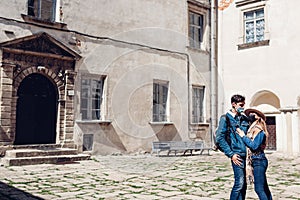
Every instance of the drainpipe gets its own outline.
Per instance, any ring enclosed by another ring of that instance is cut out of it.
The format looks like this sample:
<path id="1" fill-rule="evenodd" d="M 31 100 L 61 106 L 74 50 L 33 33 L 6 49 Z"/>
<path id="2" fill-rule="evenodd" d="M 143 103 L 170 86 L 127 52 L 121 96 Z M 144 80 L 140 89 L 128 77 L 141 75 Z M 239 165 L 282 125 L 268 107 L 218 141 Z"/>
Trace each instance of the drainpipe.
<path id="1" fill-rule="evenodd" d="M 218 1 L 216 0 L 211 0 L 211 47 L 210 58 L 211 78 L 211 125 L 210 129 L 211 135 L 211 147 L 213 144 L 213 134 L 217 126 L 217 102 L 218 98 L 217 94 L 218 90 L 218 80 L 217 57 L 218 53 L 217 44 L 217 35 L 218 11 Z"/>

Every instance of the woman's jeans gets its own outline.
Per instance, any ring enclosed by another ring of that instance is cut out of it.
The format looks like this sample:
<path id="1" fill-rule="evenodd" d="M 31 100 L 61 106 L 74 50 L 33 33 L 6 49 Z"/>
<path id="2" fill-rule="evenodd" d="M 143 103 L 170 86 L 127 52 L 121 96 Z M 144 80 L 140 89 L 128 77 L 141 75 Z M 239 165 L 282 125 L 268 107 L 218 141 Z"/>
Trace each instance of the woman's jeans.
<path id="1" fill-rule="evenodd" d="M 253 171 L 254 179 L 254 183 L 255 191 L 257 194 L 260 200 L 272 200 L 272 196 L 268 186 L 266 175 L 266 171 L 268 166 L 268 160 L 264 157 L 260 158 L 253 158 L 252 161 Z"/>
<path id="2" fill-rule="evenodd" d="M 241 166 L 238 166 L 236 165 L 231 161 L 234 174 L 234 183 L 230 196 L 230 200 L 244 200 L 245 198 L 247 186 L 246 184 L 245 169 L 245 160 L 244 158 Z"/>

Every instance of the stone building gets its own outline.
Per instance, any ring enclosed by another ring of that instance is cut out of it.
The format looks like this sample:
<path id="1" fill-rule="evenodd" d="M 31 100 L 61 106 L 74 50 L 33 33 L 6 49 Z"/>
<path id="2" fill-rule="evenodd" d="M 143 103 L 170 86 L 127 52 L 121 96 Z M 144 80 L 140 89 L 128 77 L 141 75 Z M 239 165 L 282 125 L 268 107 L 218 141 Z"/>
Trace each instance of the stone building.
<path id="1" fill-rule="evenodd" d="M 240 93 L 246 95 L 246 103 L 248 107 L 255 107 L 264 112 L 267 117 L 268 128 L 270 135 L 268 147 L 270 149 L 297 155 L 300 153 L 299 106 L 300 102 L 299 100 L 300 92 L 298 88 L 300 72 L 298 68 L 300 64 L 300 59 L 298 47 L 300 43 L 299 37 L 297 37 L 298 27 L 296 18 L 300 17 L 300 13 L 296 9 L 300 2 L 296 0 L 283 1 L 269 0 L 235 0 L 225 1 L 221 0 L 219 6 L 218 20 L 219 34 L 218 52 L 219 82 L 219 102 L 223 103 L 220 108 L 219 113 L 223 112 L 230 107 L 230 96 L 235 93 Z"/>
<path id="2" fill-rule="evenodd" d="M 214 108 L 210 97 L 214 93 L 211 69 L 213 61 L 211 53 L 214 48 L 211 31 L 211 2 L 207 0 L 141 0 L 90 1 L 70 0 L 21 0 L 17 1 L 1 0 L 0 7 L 0 108 L 0 142 L 2 146 L 39 144 L 58 144 L 64 147 L 76 147 L 81 151 L 88 151 L 94 154 L 109 154 L 115 152 L 151 151 L 152 141 L 175 140 L 203 140 L 210 146 L 210 131 L 211 113 Z"/>

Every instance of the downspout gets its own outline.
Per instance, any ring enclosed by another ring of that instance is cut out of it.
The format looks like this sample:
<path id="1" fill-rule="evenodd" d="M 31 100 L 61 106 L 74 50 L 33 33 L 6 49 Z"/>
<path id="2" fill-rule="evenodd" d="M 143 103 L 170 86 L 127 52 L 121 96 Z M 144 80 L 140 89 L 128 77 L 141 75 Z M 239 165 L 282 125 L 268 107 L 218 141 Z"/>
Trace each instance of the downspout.
<path id="1" fill-rule="evenodd" d="M 188 115 L 188 135 L 189 139 L 193 140 L 193 137 L 191 137 L 191 117 L 190 98 L 191 100 L 190 95 L 190 63 L 189 56 L 188 54 L 186 55 L 187 59 L 187 89 L 188 95 L 187 93 L 188 99 L 187 107 Z"/>
<path id="2" fill-rule="evenodd" d="M 218 51 L 217 47 L 218 41 L 217 35 L 218 15 L 218 1 L 216 0 L 211 0 L 211 35 L 210 33 L 211 39 L 211 47 L 210 58 L 211 78 L 211 125 L 210 129 L 211 135 L 211 147 L 213 144 L 213 134 L 217 126 L 217 105 L 218 95 L 217 97 L 218 91 L 218 78 L 217 59 Z"/>

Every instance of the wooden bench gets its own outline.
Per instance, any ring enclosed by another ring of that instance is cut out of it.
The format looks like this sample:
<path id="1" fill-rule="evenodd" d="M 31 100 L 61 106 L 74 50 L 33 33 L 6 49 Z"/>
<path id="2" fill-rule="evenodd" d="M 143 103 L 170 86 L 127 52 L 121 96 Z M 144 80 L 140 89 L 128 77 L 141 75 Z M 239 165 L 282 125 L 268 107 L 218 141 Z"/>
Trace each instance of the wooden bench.
<path id="1" fill-rule="evenodd" d="M 200 155 L 205 151 L 203 150 L 207 150 L 209 155 L 209 153 L 210 147 L 206 147 L 204 141 L 159 141 L 157 142 L 153 142 L 152 145 L 152 153 L 156 152 L 156 153 L 159 157 L 160 152 L 164 151 L 168 151 L 167 152 L 168 157 L 172 151 L 175 153 L 175 157 L 177 154 L 177 152 L 183 152 L 183 155 L 187 154 L 185 153 L 189 151 L 192 156 L 192 152 L 193 150 L 198 151 L 200 151 Z"/>

